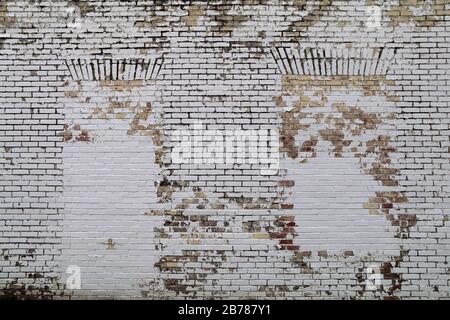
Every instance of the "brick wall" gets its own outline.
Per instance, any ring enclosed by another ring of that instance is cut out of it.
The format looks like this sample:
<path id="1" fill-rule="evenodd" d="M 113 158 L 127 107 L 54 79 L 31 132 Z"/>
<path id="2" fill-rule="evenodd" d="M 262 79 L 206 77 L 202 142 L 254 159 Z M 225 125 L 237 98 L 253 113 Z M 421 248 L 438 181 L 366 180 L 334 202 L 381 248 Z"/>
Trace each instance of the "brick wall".
<path id="1" fill-rule="evenodd" d="M 0 0 L 0 297 L 64 299 L 91 298 L 301 298 L 368 299 L 449 298 L 450 212 L 450 115 L 450 25 L 448 0 L 362 0 L 340 1 L 323 0 L 99 1 L 63 1 Z M 223 136 L 235 138 L 255 133 L 264 139 L 264 149 L 226 149 L 223 155 L 194 146 L 196 136 L 220 143 Z M 191 146 L 188 159 L 176 159 L 176 149 Z"/>

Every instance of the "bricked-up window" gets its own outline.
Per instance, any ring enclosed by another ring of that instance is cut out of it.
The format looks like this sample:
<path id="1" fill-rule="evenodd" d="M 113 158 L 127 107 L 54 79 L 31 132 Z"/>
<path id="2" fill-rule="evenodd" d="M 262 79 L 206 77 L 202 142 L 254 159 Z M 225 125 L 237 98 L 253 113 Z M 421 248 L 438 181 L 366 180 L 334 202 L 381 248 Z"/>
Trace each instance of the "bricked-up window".
<path id="1" fill-rule="evenodd" d="M 164 57 L 160 57 L 156 58 L 148 58 L 112 59 L 66 59 L 66 64 L 71 76 L 72 80 L 96 81 L 103 80 L 149 80 L 156 79 L 160 72 L 164 61 Z"/>
<path id="2" fill-rule="evenodd" d="M 394 56 L 395 52 L 395 48 L 386 48 L 382 47 L 370 48 L 341 48 L 332 46 L 323 48 L 311 47 L 295 49 L 293 48 L 277 47 L 271 48 L 271 53 L 276 62 L 281 73 L 287 75 L 334 76 L 332 75 L 357 76 L 366 76 L 385 75 Z"/>

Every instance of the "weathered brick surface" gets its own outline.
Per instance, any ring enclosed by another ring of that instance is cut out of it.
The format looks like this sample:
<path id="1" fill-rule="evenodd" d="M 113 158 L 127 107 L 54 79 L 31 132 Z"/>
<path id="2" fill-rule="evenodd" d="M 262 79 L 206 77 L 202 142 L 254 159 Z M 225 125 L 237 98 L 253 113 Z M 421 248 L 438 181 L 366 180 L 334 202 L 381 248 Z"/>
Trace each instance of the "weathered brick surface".
<path id="1" fill-rule="evenodd" d="M 65 299 L 90 298 L 345 298 L 368 299 L 449 298 L 450 128 L 450 44 L 449 0 L 331 1 L 327 0 L 101 1 L 62 1 L 0 0 L 0 297 Z M 267 172 L 244 156 L 236 163 L 174 162 L 174 132 L 199 127 L 201 132 L 279 132 L 279 170 Z M 68 266 L 81 268 L 81 289 L 70 289 L 66 284 Z M 379 270 L 380 282 L 374 291 L 367 288 L 368 268 Z M 381 8 L 380 27 L 369 26 L 371 5 Z"/>

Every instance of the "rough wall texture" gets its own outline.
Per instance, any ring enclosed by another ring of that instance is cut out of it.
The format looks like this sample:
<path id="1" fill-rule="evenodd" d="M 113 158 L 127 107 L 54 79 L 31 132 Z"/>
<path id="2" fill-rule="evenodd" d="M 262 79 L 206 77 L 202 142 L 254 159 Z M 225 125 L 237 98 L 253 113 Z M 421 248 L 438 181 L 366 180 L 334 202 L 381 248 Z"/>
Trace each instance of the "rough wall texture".
<path id="1" fill-rule="evenodd" d="M 338 0 L 84 1 L 0 0 L 0 297 L 64 299 L 75 298 L 334 298 L 369 299 L 450 298 L 450 197 L 450 24 L 448 0 Z M 235 162 L 203 161 L 218 154 L 200 155 L 200 161 L 174 161 L 174 131 L 192 129 L 214 132 L 277 132 L 277 169 L 266 171 L 237 151 Z M 68 266 L 77 266 L 81 273 L 81 288 L 71 288 L 67 281 Z M 381 10 L 379 26 L 367 25 L 373 18 L 373 5 Z M 373 269 L 379 276 L 375 288 L 366 286 Z"/>

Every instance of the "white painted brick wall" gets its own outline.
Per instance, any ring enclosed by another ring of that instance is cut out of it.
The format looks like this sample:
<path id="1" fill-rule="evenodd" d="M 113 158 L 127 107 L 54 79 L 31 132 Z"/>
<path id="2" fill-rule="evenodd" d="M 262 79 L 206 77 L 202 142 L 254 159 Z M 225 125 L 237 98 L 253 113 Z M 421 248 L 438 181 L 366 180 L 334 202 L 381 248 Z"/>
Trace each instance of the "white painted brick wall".
<path id="1" fill-rule="evenodd" d="M 450 165 L 449 112 L 450 31 L 447 1 L 383 1 L 379 28 L 369 28 L 367 7 L 377 3 L 370 0 L 332 1 L 221 0 L 209 1 L 40 1 L 12 0 L 0 3 L 0 296 L 23 298 L 43 297 L 57 299 L 102 298 L 347 298 L 368 299 L 449 298 L 449 218 Z M 242 162 L 231 164 L 173 164 L 171 133 L 188 128 L 200 121 L 206 130 L 277 130 L 280 136 L 279 171 L 265 176 L 257 165 Z M 81 287 L 76 290 L 67 285 L 69 266 L 80 267 Z M 368 290 L 366 283 L 369 267 L 382 275 L 375 291 Z M 111 71 L 108 61 L 127 64 Z"/>

